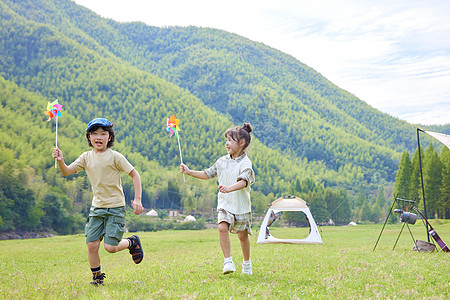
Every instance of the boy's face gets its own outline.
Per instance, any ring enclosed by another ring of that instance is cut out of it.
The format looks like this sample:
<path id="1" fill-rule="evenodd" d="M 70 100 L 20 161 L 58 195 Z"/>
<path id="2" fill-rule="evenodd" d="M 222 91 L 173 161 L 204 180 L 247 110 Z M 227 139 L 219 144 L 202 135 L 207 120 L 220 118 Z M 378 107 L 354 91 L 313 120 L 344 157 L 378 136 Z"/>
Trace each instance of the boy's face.
<path id="1" fill-rule="evenodd" d="M 90 141 L 94 149 L 94 152 L 98 153 L 106 151 L 107 149 L 108 142 L 110 141 L 110 137 L 109 132 L 105 130 L 101 127 L 98 128 L 98 129 L 90 133 L 89 138 Z"/>

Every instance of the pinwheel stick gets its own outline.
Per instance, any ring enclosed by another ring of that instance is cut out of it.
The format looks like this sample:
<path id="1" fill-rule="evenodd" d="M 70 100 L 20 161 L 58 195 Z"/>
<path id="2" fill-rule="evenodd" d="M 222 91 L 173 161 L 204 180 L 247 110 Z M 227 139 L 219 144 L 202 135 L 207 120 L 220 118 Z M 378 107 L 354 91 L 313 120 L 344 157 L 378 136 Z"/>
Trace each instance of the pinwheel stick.
<path id="1" fill-rule="evenodd" d="M 57 149 L 58 146 L 58 117 L 56 114 L 55 118 L 56 128 L 56 138 L 55 145 Z M 55 168 L 57 168 L 57 160 L 55 157 Z"/>
<path id="2" fill-rule="evenodd" d="M 177 137 L 178 145 L 179 146 L 180 158 L 181 164 L 183 164 L 182 154 L 181 149 L 179 137 L 178 132 L 178 130 L 176 130 L 175 133 Z M 185 176 L 183 172 L 183 179 L 185 183 Z"/>

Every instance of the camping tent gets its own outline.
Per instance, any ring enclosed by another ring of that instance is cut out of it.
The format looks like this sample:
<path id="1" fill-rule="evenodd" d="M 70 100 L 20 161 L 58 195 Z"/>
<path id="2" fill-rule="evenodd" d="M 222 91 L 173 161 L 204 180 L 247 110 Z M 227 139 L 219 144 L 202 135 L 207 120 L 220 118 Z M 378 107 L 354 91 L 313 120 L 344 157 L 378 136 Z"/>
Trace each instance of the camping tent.
<path id="1" fill-rule="evenodd" d="M 196 221 L 196 218 L 194 216 L 190 215 L 189 215 L 187 216 L 186 216 L 184 220 L 185 222 L 188 221 Z"/>
<path id="2" fill-rule="evenodd" d="M 153 209 L 151 210 L 145 215 L 150 216 L 158 216 L 158 213 Z"/>
<path id="3" fill-rule="evenodd" d="M 259 233 L 257 243 L 283 243 L 306 244 L 324 244 L 319 233 L 317 226 L 306 202 L 300 198 L 292 196 L 285 196 L 273 201 L 270 206 L 262 223 Z M 294 211 L 303 212 L 307 219 L 310 229 L 309 235 L 303 239 L 280 239 L 270 235 L 269 230 L 270 225 L 274 222 L 278 214 L 284 211 Z"/>

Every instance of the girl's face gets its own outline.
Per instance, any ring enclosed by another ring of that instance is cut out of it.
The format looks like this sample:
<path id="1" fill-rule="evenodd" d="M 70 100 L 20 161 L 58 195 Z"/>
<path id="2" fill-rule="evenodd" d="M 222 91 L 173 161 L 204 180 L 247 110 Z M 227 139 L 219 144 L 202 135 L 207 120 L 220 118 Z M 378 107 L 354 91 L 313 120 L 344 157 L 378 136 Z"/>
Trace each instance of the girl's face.
<path id="1" fill-rule="evenodd" d="M 238 142 L 234 140 L 229 136 L 227 136 L 226 139 L 226 145 L 227 151 L 231 158 L 235 158 L 243 154 L 243 147 L 246 141 L 242 140 L 239 142 Z"/>
<path id="2" fill-rule="evenodd" d="M 89 138 L 92 145 L 94 149 L 94 152 L 98 153 L 106 151 L 107 149 L 108 142 L 110 141 L 110 136 L 108 131 L 103 130 L 103 129 L 104 128 L 100 127 L 98 129 L 90 133 Z"/>

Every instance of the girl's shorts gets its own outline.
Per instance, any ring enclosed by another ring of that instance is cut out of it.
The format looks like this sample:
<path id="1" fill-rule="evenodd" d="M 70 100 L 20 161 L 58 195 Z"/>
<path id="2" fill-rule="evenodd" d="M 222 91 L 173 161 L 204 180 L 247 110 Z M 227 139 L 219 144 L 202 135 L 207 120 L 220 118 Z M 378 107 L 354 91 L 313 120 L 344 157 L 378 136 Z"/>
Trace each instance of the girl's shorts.
<path id="1" fill-rule="evenodd" d="M 243 214 L 233 214 L 223 209 L 218 209 L 218 224 L 222 222 L 225 222 L 229 224 L 229 229 L 230 233 L 238 233 L 246 230 L 247 229 L 248 234 L 252 235 L 251 226 L 251 212 Z"/>
<path id="2" fill-rule="evenodd" d="M 109 245 L 116 246 L 119 244 L 125 231 L 125 207 L 107 208 L 101 208 L 91 207 L 88 219 L 85 228 L 86 243 L 92 242 L 100 239 L 101 241 L 104 237 L 104 243 Z"/>

